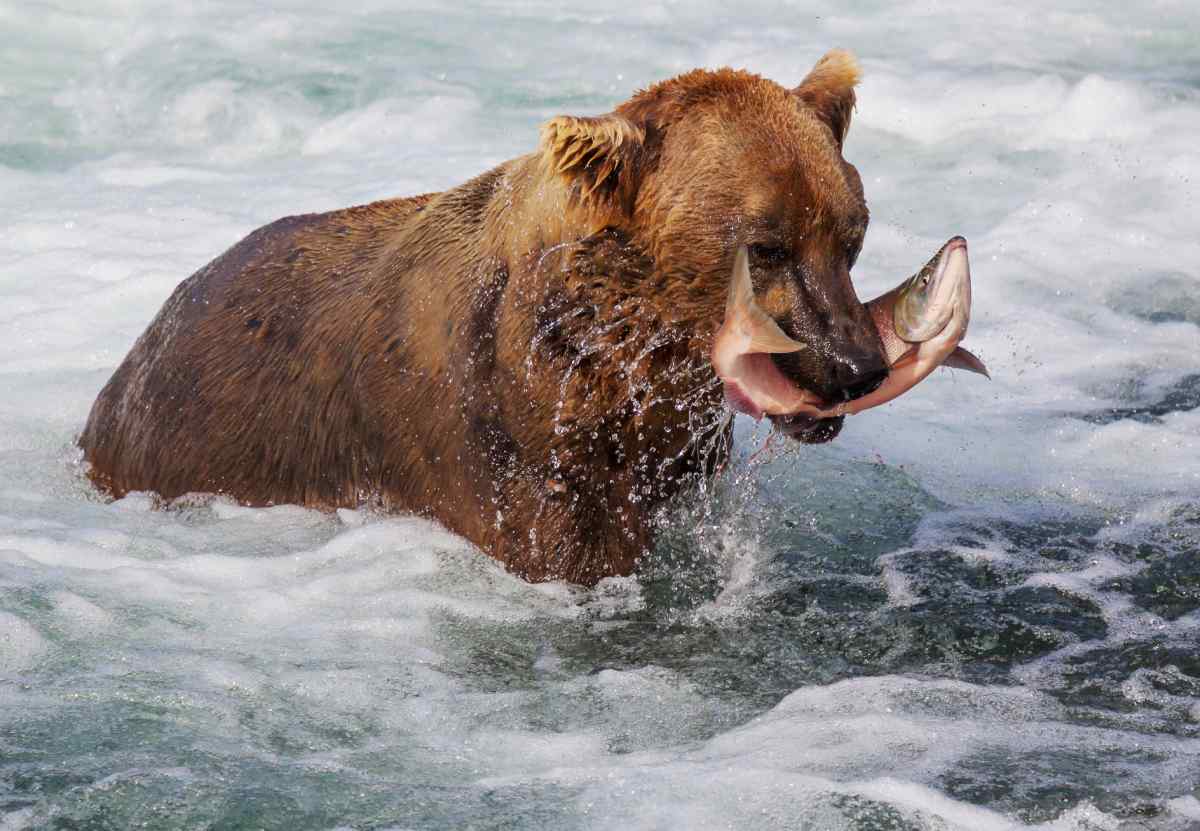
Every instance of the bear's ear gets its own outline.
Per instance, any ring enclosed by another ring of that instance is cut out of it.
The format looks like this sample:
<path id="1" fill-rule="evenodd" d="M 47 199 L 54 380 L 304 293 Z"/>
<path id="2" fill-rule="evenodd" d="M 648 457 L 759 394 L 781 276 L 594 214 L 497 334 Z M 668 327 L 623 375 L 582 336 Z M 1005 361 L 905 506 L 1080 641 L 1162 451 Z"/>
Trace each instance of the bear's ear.
<path id="1" fill-rule="evenodd" d="M 843 143 L 850 124 L 852 111 L 855 105 L 855 95 L 854 88 L 862 75 L 856 58 L 846 50 L 835 49 L 824 55 L 800 84 L 792 91 L 829 126 L 840 148 Z"/>
<path id="2" fill-rule="evenodd" d="M 551 173 L 560 176 L 578 188 L 578 194 L 584 199 L 613 200 L 627 213 L 632 213 L 633 199 L 637 190 L 637 164 L 645 142 L 645 131 L 626 118 L 613 114 L 594 117 L 559 116 L 544 124 L 541 131 L 541 153 Z"/>

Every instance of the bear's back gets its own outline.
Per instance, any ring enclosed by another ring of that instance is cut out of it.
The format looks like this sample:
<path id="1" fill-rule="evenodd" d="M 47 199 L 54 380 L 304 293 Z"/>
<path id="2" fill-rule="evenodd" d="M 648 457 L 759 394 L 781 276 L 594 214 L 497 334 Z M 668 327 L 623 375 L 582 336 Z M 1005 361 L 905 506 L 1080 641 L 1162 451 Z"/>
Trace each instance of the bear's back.
<path id="1" fill-rule="evenodd" d="M 356 335 L 356 327 L 345 323 L 366 312 L 355 307 L 372 302 L 363 287 L 387 240 L 437 194 L 427 194 L 324 213 L 287 217 L 256 230 L 179 285 L 98 396 L 80 439 L 94 481 L 115 496 L 146 489 L 169 499 L 196 490 L 228 493 L 247 504 L 293 503 L 352 506 L 370 486 L 360 453 L 348 455 L 327 439 L 331 430 L 361 433 L 361 414 L 347 377 L 347 338 Z"/>

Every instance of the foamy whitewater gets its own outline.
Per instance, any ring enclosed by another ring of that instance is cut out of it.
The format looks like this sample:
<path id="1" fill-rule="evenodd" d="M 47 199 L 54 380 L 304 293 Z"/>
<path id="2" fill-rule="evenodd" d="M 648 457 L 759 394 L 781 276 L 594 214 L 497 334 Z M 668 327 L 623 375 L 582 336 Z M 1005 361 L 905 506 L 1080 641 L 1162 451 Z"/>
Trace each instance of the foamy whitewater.
<path id="1" fill-rule="evenodd" d="M 1197 829 L 1200 819 L 1200 17 L 1193 2 L 863 4 L 634 3 L 630 7 L 507 0 L 449 5 L 95 1 L 0 4 L 0 829 L 494 829 Z M 970 239 L 975 300 L 967 346 L 987 361 L 995 380 L 944 370 L 893 404 L 853 417 L 831 446 L 761 448 L 767 431 L 739 422 L 737 461 L 712 491 L 679 505 L 652 563 L 638 578 L 608 581 L 593 591 L 520 582 L 450 533 L 415 518 L 282 507 L 256 511 L 209 498 L 161 511 L 143 494 L 108 503 L 89 487 L 73 444 L 96 393 L 176 284 L 253 229 L 281 216 L 446 188 L 534 147 L 539 123 L 552 115 L 602 113 L 639 87 L 696 66 L 738 65 L 792 85 L 831 46 L 854 49 L 866 70 L 845 154 L 861 170 L 874 219 L 854 279 L 866 299 L 913 273 L 952 233 Z"/>

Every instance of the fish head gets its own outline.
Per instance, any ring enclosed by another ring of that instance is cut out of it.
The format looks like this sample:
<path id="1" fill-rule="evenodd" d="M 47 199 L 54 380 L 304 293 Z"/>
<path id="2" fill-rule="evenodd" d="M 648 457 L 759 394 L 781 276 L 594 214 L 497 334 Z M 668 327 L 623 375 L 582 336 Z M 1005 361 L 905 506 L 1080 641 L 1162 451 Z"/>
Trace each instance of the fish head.
<path id="1" fill-rule="evenodd" d="M 888 353 L 891 369 L 884 383 L 868 394 L 851 401 L 831 406 L 817 414 L 821 416 L 854 414 L 883 404 L 905 393 L 941 365 L 964 369 L 990 377 L 986 366 L 974 355 L 958 345 L 966 333 L 970 315 L 971 296 L 969 267 L 966 240 L 957 236 L 947 242 L 919 272 L 895 288 L 867 304 Z"/>
<path id="2" fill-rule="evenodd" d="M 971 302 L 971 289 L 969 263 L 966 240 L 960 236 L 954 236 L 930 260 L 923 268 L 897 289 L 893 309 L 893 324 L 896 335 L 911 344 L 927 341 L 942 332 L 953 321 L 958 329 L 965 331 L 969 318 Z"/>

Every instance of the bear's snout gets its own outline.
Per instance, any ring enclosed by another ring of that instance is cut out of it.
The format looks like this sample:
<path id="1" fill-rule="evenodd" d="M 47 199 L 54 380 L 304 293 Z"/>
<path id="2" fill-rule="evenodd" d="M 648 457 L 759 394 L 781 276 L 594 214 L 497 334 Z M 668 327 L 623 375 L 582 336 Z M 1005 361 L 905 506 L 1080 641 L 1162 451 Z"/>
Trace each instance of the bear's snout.
<path id="1" fill-rule="evenodd" d="M 834 356 L 834 372 L 841 401 L 850 401 L 868 394 L 877 389 L 888 376 L 889 370 L 884 357 L 879 351 L 846 355 Z"/>

